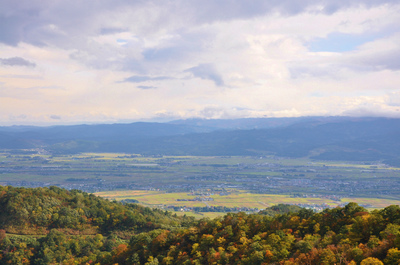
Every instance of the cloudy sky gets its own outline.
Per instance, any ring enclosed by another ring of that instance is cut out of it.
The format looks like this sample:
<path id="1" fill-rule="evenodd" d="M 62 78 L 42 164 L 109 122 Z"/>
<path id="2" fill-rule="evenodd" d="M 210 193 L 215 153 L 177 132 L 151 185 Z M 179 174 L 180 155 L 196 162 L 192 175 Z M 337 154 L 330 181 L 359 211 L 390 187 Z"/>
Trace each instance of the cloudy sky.
<path id="1" fill-rule="evenodd" d="M 270 0 L 144 0 L 71 0 L 67 1 L 49 0 L 32 0 L 26 1 L 0 0 L 0 125 L 25 124 L 54 124 L 126 122 L 142 120 L 165 120 L 189 118 L 289 117 L 319 115 L 376 116 L 400 117 L 400 2 L 396 0 Z"/>

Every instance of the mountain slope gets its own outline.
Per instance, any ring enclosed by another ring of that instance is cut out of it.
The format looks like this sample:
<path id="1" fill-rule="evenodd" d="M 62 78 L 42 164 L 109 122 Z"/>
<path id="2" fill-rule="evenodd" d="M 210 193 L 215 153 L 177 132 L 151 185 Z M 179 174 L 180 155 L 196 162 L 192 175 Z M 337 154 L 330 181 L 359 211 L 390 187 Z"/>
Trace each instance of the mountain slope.
<path id="1" fill-rule="evenodd" d="M 0 227 L 10 233 L 29 234 L 44 234 L 54 228 L 75 233 L 91 234 L 100 233 L 107 234 L 114 233 L 118 231 L 127 231 L 133 233 L 152 230 L 157 228 L 178 226 L 183 219 L 173 217 L 160 210 L 153 210 L 134 204 L 123 205 L 83 192 L 76 190 L 68 191 L 57 187 L 28 189 L 8 186 L 4 187 L 0 186 Z"/>
<path id="2" fill-rule="evenodd" d="M 54 153 L 107 152 L 116 152 L 171 155 L 262 155 L 269 154 L 288 157 L 311 157 L 317 159 L 340 160 L 384 160 L 396 162 L 400 155 L 400 119 L 376 118 L 325 117 L 307 117 L 303 118 L 267 119 L 212 120 L 200 120 L 177 121 L 170 123 L 147 123 L 92 125 L 60 126 L 41 128 L 34 127 L 14 128 L 0 128 L 0 148 L 15 149 L 40 147 Z M 251 128 L 237 130 L 236 127 Z M 270 128 L 261 128 L 268 125 Z"/>

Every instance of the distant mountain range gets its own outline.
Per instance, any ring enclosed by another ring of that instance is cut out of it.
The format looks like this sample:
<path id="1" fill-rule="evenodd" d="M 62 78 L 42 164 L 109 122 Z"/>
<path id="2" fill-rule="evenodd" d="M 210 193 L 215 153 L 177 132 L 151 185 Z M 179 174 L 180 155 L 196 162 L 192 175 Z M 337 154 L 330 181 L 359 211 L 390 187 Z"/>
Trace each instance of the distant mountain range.
<path id="1" fill-rule="evenodd" d="M 86 152 L 123 152 L 130 153 L 172 155 L 264 155 L 269 154 L 287 157 L 307 157 L 326 160 L 375 161 L 381 160 L 393 165 L 400 165 L 400 119 L 378 118 L 322 117 L 302 117 L 298 118 L 258 118 L 223 120 L 204 120 L 200 119 L 178 120 L 167 123 L 146 123 L 86 125 L 40 127 L 22 126 L 0 127 L 0 149 L 23 149 L 42 148 L 50 152 L 60 154 Z"/>

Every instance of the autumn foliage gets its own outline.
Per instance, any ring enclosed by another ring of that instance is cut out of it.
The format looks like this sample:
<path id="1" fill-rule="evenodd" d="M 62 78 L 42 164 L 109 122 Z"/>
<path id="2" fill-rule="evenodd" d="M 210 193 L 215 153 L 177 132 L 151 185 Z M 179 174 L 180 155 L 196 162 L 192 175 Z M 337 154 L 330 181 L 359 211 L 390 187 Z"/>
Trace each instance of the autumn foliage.
<path id="1" fill-rule="evenodd" d="M 50 188 L 29 189 L 6 187 L 0 187 L 0 264 L 175 264 L 342 264 L 400 264 L 400 207 L 393 205 L 381 210 L 368 211 L 353 202 L 341 208 L 328 209 L 318 213 L 305 209 L 296 212 L 284 211 L 274 216 L 266 215 L 271 211 L 265 211 L 258 214 L 230 213 L 220 218 L 195 220 L 187 217 L 179 218 L 165 211 L 153 210 L 136 205 L 124 205 L 99 198 L 95 196 L 77 191 L 68 191 L 54 187 Z M 36 236 L 28 235 L 16 235 L 12 233 L 27 234 L 34 231 Z"/>

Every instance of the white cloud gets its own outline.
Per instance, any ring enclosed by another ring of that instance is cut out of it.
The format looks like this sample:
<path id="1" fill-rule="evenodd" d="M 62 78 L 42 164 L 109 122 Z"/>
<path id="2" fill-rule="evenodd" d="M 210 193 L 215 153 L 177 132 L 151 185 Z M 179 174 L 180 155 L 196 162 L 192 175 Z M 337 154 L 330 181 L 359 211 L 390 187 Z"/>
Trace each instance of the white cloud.
<path id="1" fill-rule="evenodd" d="M 354 1 L 308 0 L 300 2 L 291 0 L 275 1 L 204 1 L 196 0 L 168 2 L 146 1 L 47 1 L 34 0 L 23 5 L 17 1 L 5 0 L 0 4 L 0 110 L 2 123 L 37 122 L 66 123 L 84 121 L 110 121 L 148 119 L 155 117 L 212 117 L 286 116 L 359 114 L 395 115 L 398 104 L 396 98 L 400 83 L 398 58 L 400 54 L 400 4 L 395 1 L 358 0 Z M 337 50 L 329 46 L 338 40 L 347 49 Z M 321 51 L 313 50 L 313 44 L 324 41 Z"/>
<path id="2" fill-rule="evenodd" d="M 398 91 L 390 93 L 387 95 L 386 100 L 385 100 L 388 106 L 396 107 L 396 110 L 399 111 L 400 109 L 400 92 L 398 89 Z"/>

